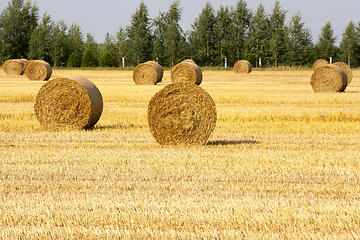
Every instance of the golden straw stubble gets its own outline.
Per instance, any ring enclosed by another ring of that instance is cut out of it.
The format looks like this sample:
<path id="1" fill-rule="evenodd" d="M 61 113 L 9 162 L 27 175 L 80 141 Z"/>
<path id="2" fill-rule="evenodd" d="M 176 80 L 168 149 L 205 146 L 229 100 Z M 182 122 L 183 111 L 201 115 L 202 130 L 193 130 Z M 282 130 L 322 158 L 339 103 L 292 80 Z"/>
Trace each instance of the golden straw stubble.
<path id="1" fill-rule="evenodd" d="M 216 105 L 210 95 L 203 89 L 195 84 L 189 83 L 180 82 L 174 83 L 168 85 L 155 94 L 150 100 L 148 108 L 148 123 L 153 136 L 157 142 L 163 145 L 190 144 L 203 144 L 207 142 L 216 125 L 217 117 Z"/>
<path id="2" fill-rule="evenodd" d="M 316 92 L 343 92 L 345 89 L 347 85 L 347 77 L 344 71 L 340 68 L 334 65 L 325 65 L 319 67 L 315 70 L 313 72 L 310 83 L 315 93 Z"/>
<path id="3" fill-rule="evenodd" d="M 42 86 L 36 97 L 34 108 L 36 116 L 42 126 L 49 130 L 54 130 L 63 128 L 82 129 L 92 128 L 100 118 L 103 108 L 103 101 L 101 93 L 93 83 L 85 78 L 71 76 L 69 77 L 62 77 L 51 80 Z"/>

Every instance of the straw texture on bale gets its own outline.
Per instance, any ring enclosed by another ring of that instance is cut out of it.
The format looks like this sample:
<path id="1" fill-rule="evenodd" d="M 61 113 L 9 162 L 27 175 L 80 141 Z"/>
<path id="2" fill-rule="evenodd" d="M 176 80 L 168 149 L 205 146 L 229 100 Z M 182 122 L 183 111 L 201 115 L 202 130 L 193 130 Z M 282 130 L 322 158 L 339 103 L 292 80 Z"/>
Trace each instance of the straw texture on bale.
<path id="1" fill-rule="evenodd" d="M 15 59 L 11 59 L 4 62 L 3 67 L 4 72 L 8 75 L 22 75 L 24 71 L 24 64 L 21 60 Z"/>
<path id="2" fill-rule="evenodd" d="M 134 69 L 133 74 L 133 79 L 136 85 L 154 85 L 162 81 L 163 75 L 163 69 L 161 65 L 154 61 L 149 61 L 147 62 L 138 64 L 136 68 Z"/>
<path id="3" fill-rule="evenodd" d="M 353 77 L 353 73 L 350 67 L 346 64 L 342 62 L 337 62 L 333 64 L 333 65 L 337 66 L 342 69 L 345 73 L 347 77 L 347 87 L 352 81 Z"/>
<path id="4" fill-rule="evenodd" d="M 179 82 L 167 85 L 152 97 L 149 103 L 148 110 L 148 123 L 153 136 L 157 142 L 163 145 L 190 144 L 203 144 L 207 142 L 216 125 L 217 117 L 217 113 L 215 103 L 209 94 L 203 89 L 195 84 L 189 83 Z"/>
<path id="5" fill-rule="evenodd" d="M 246 60 L 239 60 L 241 61 L 237 61 L 234 65 L 234 72 L 238 74 L 246 74 L 251 72 L 252 70 L 252 66 L 250 62 Z"/>
<path id="6" fill-rule="evenodd" d="M 93 127 L 100 118 L 103 108 L 103 101 L 101 93 L 93 83 L 85 78 L 71 76 L 52 79 L 43 85 L 37 95 L 34 107 L 37 119 L 46 129 L 53 130 L 64 128 L 81 129 L 85 129 Z"/>
<path id="7" fill-rule="evenodd" d="M 313 64 L 313 70 L 315 70 L 319 67 L 324 66 L 329 64 L 328 61 L 327 61 L 323 59 L 317 59 Z"/>
<path id="8" fill-rule="evenodd" d="M 48 80 L 51 77 L 52 73 L 52 68 L 50 64 L 45 61 L 39 60 L 31 60 L 27 62 L 24 70 L 24 74 L 31 80 L 35 80 L 42 81 Z"/>
<path id="9" fill-rule="evenodd" d="M 347 77 L 344 71 L 340 68 L 334 65 L 326 65 L 319 67 L 315 70 L 314 70 L 312 75 L 311 78 L 311 85 L 315 93 L 316 92 L 343 92 L 345 89 L 347 85 Z"/>
<path id="10" fill-rule="evenodd" d="M 200 85 L 202 81 L 202 72 L 200 68 L 194 61 L 190 60 L 185 60 L 175 65 L 171 70 L 171 82 L 174 83 L 179 82 L 192 83 L 198 85 Z"/>

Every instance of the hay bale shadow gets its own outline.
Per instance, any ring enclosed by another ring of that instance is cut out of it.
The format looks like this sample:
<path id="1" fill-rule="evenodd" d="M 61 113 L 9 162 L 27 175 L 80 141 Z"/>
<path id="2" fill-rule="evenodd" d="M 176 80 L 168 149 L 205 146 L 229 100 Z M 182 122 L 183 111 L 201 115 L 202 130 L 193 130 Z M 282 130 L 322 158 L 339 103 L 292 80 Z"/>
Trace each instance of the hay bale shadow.
<path id="1" fill-rule="evenodd" d="M 255 140 L 214 140 L 207 142 L 207 144 L 205 145 L 213 146 L 223 145 L 221 146 L 229 145 L 233 145 L 250 144 L 260 144 L 260 142 Z"/>

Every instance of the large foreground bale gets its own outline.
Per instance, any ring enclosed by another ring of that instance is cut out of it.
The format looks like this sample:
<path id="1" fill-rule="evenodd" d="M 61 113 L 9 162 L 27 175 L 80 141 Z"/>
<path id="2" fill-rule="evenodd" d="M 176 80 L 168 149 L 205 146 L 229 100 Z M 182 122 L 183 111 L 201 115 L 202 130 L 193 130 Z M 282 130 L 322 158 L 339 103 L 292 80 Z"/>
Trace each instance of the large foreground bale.
<path id="1" fill-rule="evenodd" d="M 133 79 L 136 85 L 154 85 L 161 81 L 162 81 L 163 74 L 163 70 L 162 66 L 154 61 L 149 61 L 147 62 L 138 64 L 136 68 L 134 69 L 133 74 Z"/>
<path id="2" fill-rule="evenodd" d="M 148 110 L 148 123 L 151 131 L 154 137 L 157 142 L 164 145 L 187 144 L 203 144 L 207 142 L 216 125 L 217 117 L 217 113 L 215 103 L 209 94 L 203 88 L 191 83 L 177 82 L 179 83 L 173 83 L 166 86 L 152 97 L 149 103 Z"/>
<path id="3" fill-rule="evenodd" d="M 24 70 L 24 74 L 31 80 L 35 80 L 42 81 L 48 80 L 51 76 L 52 72 L 52 68 L 50 64 L 45 61 L 41 60 L 31 60 L 27 62 Z"/>
<path id="4" fill-rule="evenodd" d="M 311 78 L 311 85 L 314 91 L 317 92 L 343 92 L 345 89 L 347 85 L 347 77 L 344 71 L 340 68 L 334 65 L 326 65 L 318 67 L 315 71 L 314 70 Z"/>
<path id="5" fill-rule="evenodd" d="M 24 64 L 21 60 L 15 59 L 10 59 L 6 61 L 5 61 L 2 67 L 3 67 L 4 72 L 8 75 L 22 75 L 24 71 Z"/>
<path id="6" fill-rule="evenodd" d="M 237 61 L 234 65 L 234 72 L 237 74 L 246 74 L 251 72 L 252 70 L 252 66 L 250 62 L 246 60 L 239 60 L 241 61 Z"/>
<path id="7" fill-rule="evenodd" d="M 202 81 L 202 72 L 200 68 L 194 61 L 190 60 L 185 60 L 175 65 L 171 70 L 171 82 L 174 83 L 179 82 L 192 83 L 198 85 L 200 85 Z"/>
<path id="8" fill-rule="evenodd" d="M 333 65 L 337 66 L 342 69 L 345 73 L 347 77 L 347 87 L 351 82 L 353 77 L 353 73 L 350 67 L 346 64 L 342 62 L 337 62 L 333 64 Z"/>
<path id="9" fill-rule="evenodd" d="M 323 59 L 317 59 L 313 64 L 313 70 L 315 70 L 319 67 L 324 66 L 329 64 L 329 62 Z"/>
<path id="10" fill-rule="evenodd" d="M 53 130 L 64 128 L 85 129 L 90 128 L 96 124 L 102 114 L 103 106 L 103 101 L 101 93 L 95 85 L 90 81 L 84 78 L 70 76 L 72 77 L 64 77 L 51 80 L 42 86 L 36 98 L 34 107 L 37 118 L 39 121 L 46 129 Z"/>

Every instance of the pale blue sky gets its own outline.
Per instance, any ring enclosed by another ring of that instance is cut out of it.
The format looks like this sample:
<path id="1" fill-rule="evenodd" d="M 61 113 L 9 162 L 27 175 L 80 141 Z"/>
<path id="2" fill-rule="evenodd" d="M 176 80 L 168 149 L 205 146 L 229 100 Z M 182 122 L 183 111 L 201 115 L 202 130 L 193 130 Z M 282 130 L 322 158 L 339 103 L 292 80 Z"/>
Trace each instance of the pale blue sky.
<path id="1" fill-rule="evenodd" d="M 69 27 L 74 22 L 80 26 L 84 34 L 91 33 L 97 42 L 103 42 L 107 32 L 114 36 L 120 26 L 126 26 L 130 25 L 131 17 L 135 12 L 142 0 L 60 0 L 36 0 L 40 10 L 41 17 L 46 11 L 54 21 L 64 20 Z M 322 27 L 330 20 L 334 33 L 338 38 L 338 43 L 341 39 L 341 36 L 346 27 L 351 20 L 356 24 L 360 22 L 360 13 L 359 15 L 360 4 L 360 0 L 329 0 L 325 1 L 319 0 L 279 0 L 280 4 L 283 10 L 287 10 L 287 22 L 293 14 L 299 11 L 306 26 L 312 32 L 313 42 L 317 42 Z M 182 9 L 182 17 L 180 24 L 184 31 L 190 30 L 192 24 L 209 1 L 216 11 L 222 6 L 236 6 L 239 0 L 180 0 L 180 4 Z M 148 8 L 149 14 L 151 18 L 156 18 L 160 12 L 166 12 L 173 1 L 155 0 L 143 0 Z M 264 6 L 266 11 L 269 14 L 276 0 L 247 0 L 247 6 L 250 10 L 255 11 L 261 2 Z M 8 4 L 9 0 L 0 0 L 0 10 L 3 10 Z"/>

